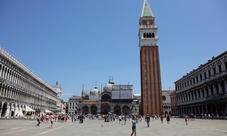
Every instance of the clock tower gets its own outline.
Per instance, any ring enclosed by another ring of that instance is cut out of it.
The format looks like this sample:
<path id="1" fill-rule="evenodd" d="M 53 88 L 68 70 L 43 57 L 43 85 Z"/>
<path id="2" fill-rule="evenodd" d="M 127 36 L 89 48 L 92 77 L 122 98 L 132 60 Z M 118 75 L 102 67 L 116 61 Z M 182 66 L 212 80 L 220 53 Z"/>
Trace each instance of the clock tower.
<path id="1" fill-rule="evenodd" d="M 162 95 L 161 80 L 160 63 L 158 45 L 158 39 L 157 32 L 158 28 L 155 24 L 155 18 L 151 10 L 147 0 L 144 0 L 141 17 L 140 16 L 139 23 L 139 31 L 138 35 L 139 39 L 140 57 L 140 65 L 141 87 L 141 105 L 142 115 L 150 114 L 151 115 L 153 114 L 162 115 L 163 113 Z"/>

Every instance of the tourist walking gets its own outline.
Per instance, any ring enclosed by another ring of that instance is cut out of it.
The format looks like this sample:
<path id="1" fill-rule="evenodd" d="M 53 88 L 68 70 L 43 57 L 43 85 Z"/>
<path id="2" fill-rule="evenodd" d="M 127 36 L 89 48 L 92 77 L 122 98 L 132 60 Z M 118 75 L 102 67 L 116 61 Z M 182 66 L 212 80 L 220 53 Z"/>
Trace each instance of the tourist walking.
<path id="1" fill-rule="evenodd" d="M 127 118 L 125 114 L 124 119 L 124 126 L 126 123 Z"/>
<path id="2" fill-rule="evenodd" d="M 188 125 L 188 121 L 187 123 L 188 119 L 188 116 L 186 114 L 185 118 L 185 122 L 187 126 Z"/>
<path id="3" fill-rule="evenodd" d="M 163 123 L 163 120 L 164 116 L 162 114 L 161 116 L 161 123 Z"/>
<path id="4" fill-rule="evenodd" d="M 54 116 L 52 115 L 50 115 L 49 118 L 51 124 L 50 124 L 49 128 L 53 128 Z"/>
<path id="5" fill-rule="evenodd" d="M 45 117 L 42 113 L 41 118 L 42 119 L 40 119 L 43 124 L 44 119 L 45 121 Z"/>
<path id="6" fill-rule="evenodd" d="M 121 121 L 122 118 L 120 114 L 119 119 L 119 123 L 120 125 Z"/>
<path id="7" fill-rule="evenodd" d="M 150 117 L 147 113 L 146 119 L 147 127 L 151 126 L 150 125 Z"/>
<path id="8" fill-rule="evenodd" d="M 73 123 L 74 120 L 74 115 L 71 115 L 71 119 Z"/>
<path id="9" fill-rule="evenodd" d="M 136 126 L 137 120 L 135 115 L 133 116 L 132 117 L 132 131 L 131 136 L 133 136 L 134 133 L 134 136 L 136 136 Z"/>
<path id="10" fill-rule="evenodd" d="M 170 118 L 169 113 L 166 117 L 166 120 L 169 125 Z"/>
<path id="11" fill-rule="evenodd" d="M 38 123 L 37 126 L 41 125 L 40 124 L 40 115 L 38 115 L 37 120 Z"/>

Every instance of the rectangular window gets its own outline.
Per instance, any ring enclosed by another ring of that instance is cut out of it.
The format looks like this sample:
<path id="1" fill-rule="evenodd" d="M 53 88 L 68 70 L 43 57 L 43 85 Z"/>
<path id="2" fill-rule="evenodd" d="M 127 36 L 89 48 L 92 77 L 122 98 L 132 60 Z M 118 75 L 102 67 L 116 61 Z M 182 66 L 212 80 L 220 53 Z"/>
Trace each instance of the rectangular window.
<path id="1" fill-rule="evenodd" d="M 208 71 L 208 75 L 210 78 L 211 74 L 211 71 L 209 69 Z"/>
<path id="2" fill-rule="evenodd" d="M 225 69 L 227 69 L 227 62 L 225 62 Z"/>
<path id="3" fill-rule="evenodd" d="M 196 82 L 198 82 L 198 75 L 196 78 Z"/>
<path id="4" fill-rule="evenodd" d="M 216 68 L 213 68 L 213 72 L 215 76 L 216 73 Z"/>
<path id="5" fill-rule="evenodd" d="M 222 71 L 221 66 L 222 65 L 217 66 L 219 67 L 219 72 L 221 72 Z"/>
<path id="6" fill-rule="evenodd" d="M 206 72 L 204 72 L 204 79 L 206 79 Z"/>
<path id="7" fill-rule="evenodd" d="M 200 76 L 200 80 L 202 80 L 202 73 Z"/>

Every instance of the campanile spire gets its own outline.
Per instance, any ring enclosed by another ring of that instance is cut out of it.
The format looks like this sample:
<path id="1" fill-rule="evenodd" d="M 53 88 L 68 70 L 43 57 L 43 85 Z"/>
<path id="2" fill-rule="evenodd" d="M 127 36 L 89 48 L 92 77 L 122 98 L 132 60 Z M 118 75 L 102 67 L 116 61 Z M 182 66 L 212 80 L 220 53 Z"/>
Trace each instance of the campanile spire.
<path id="1" fill-rule="evenodd" d="M 142 113 L 143 115 L 148 114 L 156 114 L 161 115 L 163 114 L 162 95 L 161 80 L 160 63 L 159 56 L 158 43 L 158 39 L 157 32 L 158 28 L 155 24 L 155 18 L 149 5 L 147 0 L 144 0 L 141 16 L 139 20 L 139 31 L 138 38 L 139 36 L 140 57 L 140 65 L 141 87 L 141 103 Z"/>
<path id="2" fill-rule="evenodd" d="M 143 6 L 142 10 L 141 17 L 154 17 L 154 16 L 149 5 L 147 0 L 144 0 Z"/>

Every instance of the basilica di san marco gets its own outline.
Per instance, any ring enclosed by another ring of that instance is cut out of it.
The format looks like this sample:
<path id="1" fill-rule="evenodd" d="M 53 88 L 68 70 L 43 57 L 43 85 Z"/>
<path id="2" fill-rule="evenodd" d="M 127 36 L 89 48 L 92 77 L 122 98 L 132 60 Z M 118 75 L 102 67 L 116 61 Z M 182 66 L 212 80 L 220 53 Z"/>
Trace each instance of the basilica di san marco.
<path id="1" fill-rule="evenodd" d="M 97 86 L 93 87 L 95 88 L 89 92 L 82 91 L 82 102 L 78 104 L 78 114 L 82 114 L 84 115 L 88 114 L 99 115 L 107 114 L 124 115 L 139 114 L 139 99 L 138 99 L 134 96 L 133 89 L 133 85 L 128 84 L 126 85 L 115 85 L 114 81 L 113 80 L 109 80 L 109 81 L 103 88 L 103 90 L 99 90 Z"/>

